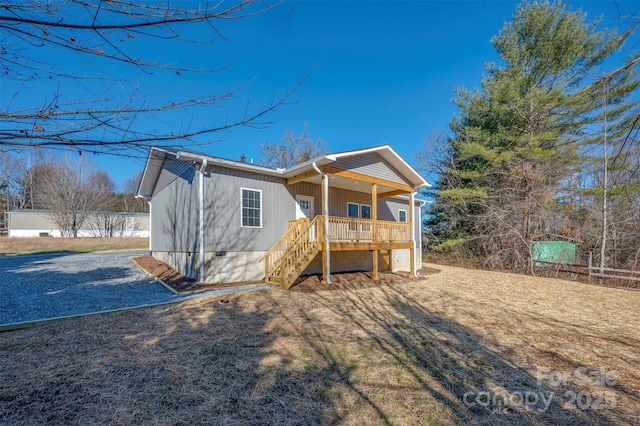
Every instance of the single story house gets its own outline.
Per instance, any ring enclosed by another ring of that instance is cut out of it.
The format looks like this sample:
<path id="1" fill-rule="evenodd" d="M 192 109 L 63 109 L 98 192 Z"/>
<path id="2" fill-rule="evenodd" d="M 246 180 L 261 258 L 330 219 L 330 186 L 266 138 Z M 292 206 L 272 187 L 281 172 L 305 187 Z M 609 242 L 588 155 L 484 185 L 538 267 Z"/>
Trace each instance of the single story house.
<path id="1" fill-rule="evenodd" d="M 94 212 L 89 214 L 78 233 L 78 237 L 149 237 L 150 233 L 149 218 L 149 213 L 107 212 Z M 54 222 L 50 212 L 46 210 L 16 209 L 7 212 L 8 237 L 35 237 L 44 236 L 61 237 L 61 233 Z"/>
<path id="2" fill-rule="evenodd" d="M 151 254 L 185 275 L 205 282 L 218 283 L 263 280 L 289 288 L 299 275 L 321 273 L 324 282 L 331 284 L 330 271 L 372 271 L 375 280 L 380 270 L 416 272 L 421 266 L 421 201 L 414 198 L 415 191 L 431 185 L 388 145 L 325 155 L 287 169 L 273 169 L 175 149 L 151 148 L 137 194 L 150 200 Z"/>

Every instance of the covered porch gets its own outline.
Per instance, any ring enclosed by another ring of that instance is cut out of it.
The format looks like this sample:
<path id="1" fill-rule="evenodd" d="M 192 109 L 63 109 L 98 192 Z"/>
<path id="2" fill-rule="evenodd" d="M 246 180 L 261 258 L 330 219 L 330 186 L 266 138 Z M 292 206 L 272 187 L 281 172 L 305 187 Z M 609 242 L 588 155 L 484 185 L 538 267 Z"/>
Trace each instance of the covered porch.
<path id="1" fill-rule="evenodd" d="M 265 275 L 265 282 L 279 284 L 287 290 L 317 255 L 322 255 L 322 282 L 331 286 L 332 253 L 349 251 L 368 252 L 371 260 L 367 267 L 372 267 L 372 279 L 379 280 L 381 252 L 389 259 L 393 250 L 409 250 L 409 273 L 414 277 L 416 268 L 415 259 L 416 252 L 414 187 L 399 176 L 389 179 L 382 178 L 374 175 L 338 167 L 334 164 L 317 167 L 314 163 L 314 168 L 287 179 L 287 185 L 291 187 L 302 182 L 311 183 L 321 188 L 320 201 L 322 214 L 315 215 L 307 214 L 289 222 L 288 230 L 264 257 Z M 379 219 L 378 205 L 381 199 L 403 196 L 402 201 L 407 207 L 402 216 L 393 221 Z M 330 190 L 334 195 L 339 188 L 343 193 L 358 193 L 360 200 L 367 199 L 366 203 L 350 203 L 341 197 L 329 196 Z M 343 208 L 335 204 L 347 202 L 347 216 L 329 214 Z M 358 210 L 357 217 L 350 217 L 354 206 Z M 300 203 L 299 210 L 303 211 L 309 205 Z"/>

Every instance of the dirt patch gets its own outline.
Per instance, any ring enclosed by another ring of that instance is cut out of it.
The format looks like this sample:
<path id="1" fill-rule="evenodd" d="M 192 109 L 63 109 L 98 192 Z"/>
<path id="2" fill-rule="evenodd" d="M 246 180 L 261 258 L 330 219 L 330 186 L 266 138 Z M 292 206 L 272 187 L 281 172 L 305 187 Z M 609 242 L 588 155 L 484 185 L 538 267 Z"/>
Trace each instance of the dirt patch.
<path id="1" fill-rule="evenodd" d="M 304 292 L 329 291 L 369 288 L 390 285 L 399 285 L 416 280 L 409 277 L 409 273 L 404 272 L 379 274 L 380 279 L 376 281 L 372 279 L 371 272 L 361 272 L 337 273 L 331 275 L 332 281 L 332 286 L 321 283 L 321 275 L 309 275 L 299 277 L 289 291 Z M 264 283 L 261 281 L 243 282 L 220 284 L 203 283 L 180 274 L 167 264 L 156 259 L 151 255 L 131 258 L 135 263 L 142 269 L 179 293 L 186 292 L 202 291 L 249 284 Z M 440 272 L 438 269 L 425 267 L 417 271 L 420 277 L 434 274 Z"/>
<path id="2" fill-rule="evenodd" d="M 332 285 L 330 286 L 321 282 L 322 278 L 320 274 L 302 276 L 298 278 L 290 289 L 290 291 L 303 292 L 327 291 L 346 290 L 353 290 L 365 288 L 379 287 L 387 285 L 400 285 L 417 280 L 410 277 L 410 274 L 406 272 L 388 273 L 379 273 L 379 280 L 373 280 L 371 272 L 352 272 L 331 274 Z M 438 273 L 438 269 L 425 267 L 418 271 L 418 276 L 421 277 Z"/>
<path id="3" fill-rule="evenodd" d="M 204 291 L 259 283 L 263 282 L 242 282 L 221 284 L 203 283 L 179 273 L 167 264 L 154 258 L 151 254 L 146 256 L 134 257 L 132 259 L 139 267 L 149 274 L 161 281 L 166 285 L 170 287 L 175 291 L 179 293 Z"/>

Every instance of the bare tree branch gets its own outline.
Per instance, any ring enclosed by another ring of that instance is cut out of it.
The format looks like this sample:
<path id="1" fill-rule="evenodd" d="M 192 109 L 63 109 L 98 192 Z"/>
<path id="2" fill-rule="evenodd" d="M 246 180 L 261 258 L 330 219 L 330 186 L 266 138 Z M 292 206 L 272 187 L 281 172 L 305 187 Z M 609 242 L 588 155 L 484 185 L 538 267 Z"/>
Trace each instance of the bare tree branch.
<path id="1" fill-rule="evenodd" d="M 295 135 L 293 131 L 288 128 L 285 132 L 285 136 L 280 143 L 269 144 L 268 142 L 261 146 L 261 163 L 265 166 L 283 168 L 288 168 L 312 159 L 325 153 L 326 145 L 322 139 L 312 140 L 308 133 L 308 126 L 305 122 L 302 133 Z"/>
<path id="2" fill-rule="evenodd" d="M 24 81 L 0 108 L 0 149 L 14 149 L 44 146 L 68 149 L 85 149 L 95 152 L 126 152 L 131 149 L 146 148 L 150 145 L 174 145 L 183 146 L 204 145 L 223 140 L 232 129 L 241 126 L 263 127 L 273 122 L 268 116 L 282 106 L 295 102 L 293 94 L 309 75 L 304 75 L 287 93 L 273 97 L 268 104 L 257 107 L 247 105 L 245 111 L 234 117 L 225 112 L 221 117 L 220 110 L 227 102 L 234 101 L 249 83 L 220 92 L 154 102 L 149 94 L 135 92 L 124 99 L 120 85 L 141 75 L 149 75 L 155 72 L 169 72 L 176 76 L 186 73 L 214 74 L 228 69 L 229 65 L 196 67 L 164 61 L 157 62 L 138 56 L 142 43 L 157 40 L 174 40 L 183 43 L 202 43 L 225 39 L 218 27 L 221 23 L 243 19 L 268 11 L 280 4 L 282 0 L 267 1 L 237 0 L 233 3 L 219 2 L 186 8 L 163 1 L 157 4 L 118 0 L 69 1 L 63 2 L 29 0 L 0 5 L 0 72 L 12 82 Z M 76 81 L 86 90 L 85 99 L 71 99 L 59 89 L 49 93 L 49 99 L 33 100 L 32 84 L 53 79 Z M 47 58 L 58 52 L 74 52 L 88 64 L 85 70 L 69 68 L 65 63 L 56 64 Z M 104 71 L 96 60 L 129 65 L 131 70 L 118 74 Z M 157 130 L 151 122 L 161 123 L 166 130 Z M 181 30 L 198 36 L 191 41 Z M 45 50 L 50 54 L 41 57 L 37 52 Z"/>

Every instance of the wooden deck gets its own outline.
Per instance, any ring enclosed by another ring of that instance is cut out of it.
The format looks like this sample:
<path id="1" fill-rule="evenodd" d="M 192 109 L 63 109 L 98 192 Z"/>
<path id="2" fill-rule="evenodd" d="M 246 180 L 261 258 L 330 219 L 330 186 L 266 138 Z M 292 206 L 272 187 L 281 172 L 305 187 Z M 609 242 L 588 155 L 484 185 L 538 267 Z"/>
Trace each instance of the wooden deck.
<path id="1" fill-rule="evenodd" d="M 287 289 L 309 264 L 317 254 L 326 251 L 325 236 L 325 223 L 323 215 L 318 215 L 313 220 L 303 219 L 289 222 L 289 229 L 264 257 L 265 265 L 265 281 L 269 283 L 278 283 Z M 412 232 L 411 223 L 349 218 L 330 216 L 328 229 L 329 251 L 369 251 L 403 249 L 413 250 Z"/>

